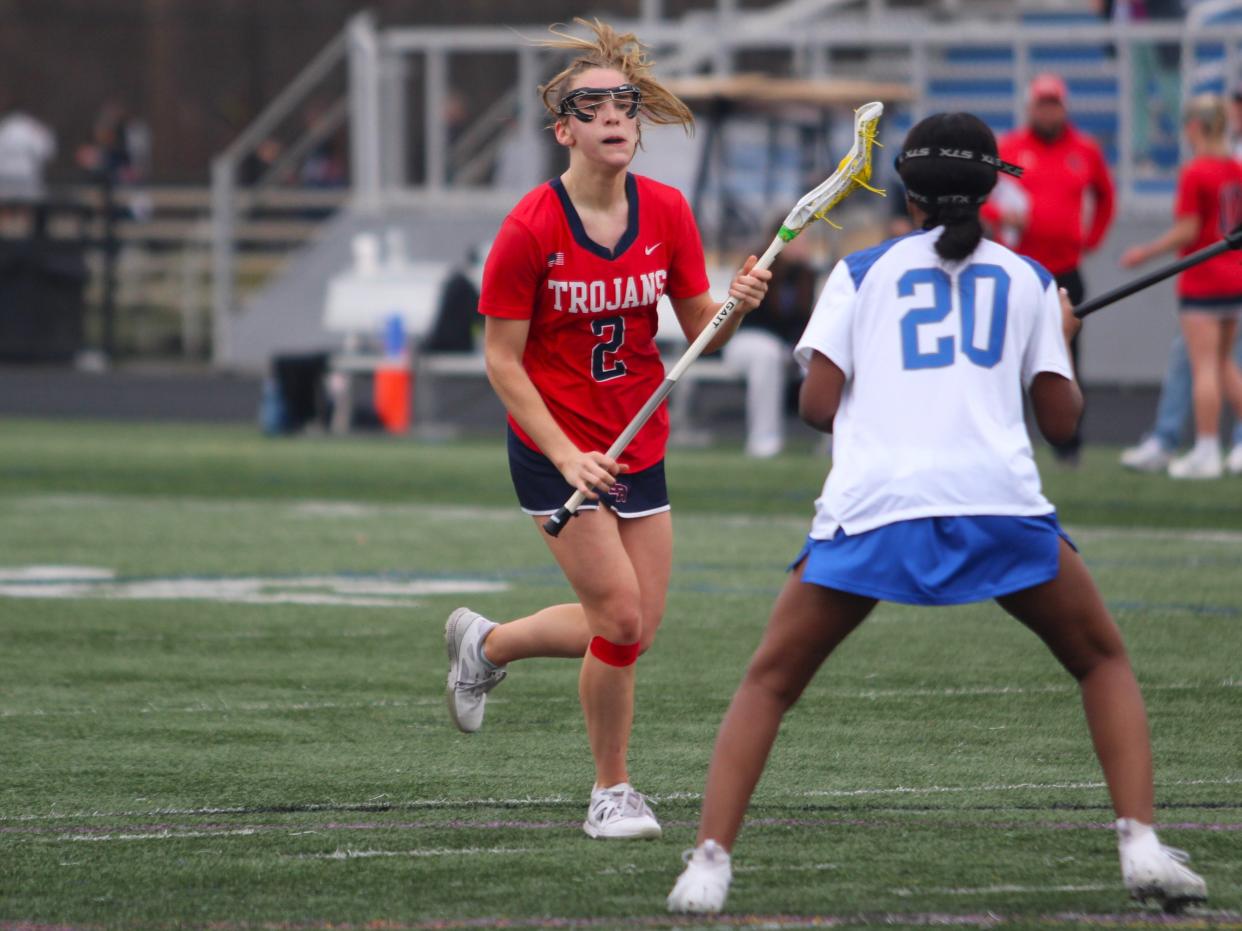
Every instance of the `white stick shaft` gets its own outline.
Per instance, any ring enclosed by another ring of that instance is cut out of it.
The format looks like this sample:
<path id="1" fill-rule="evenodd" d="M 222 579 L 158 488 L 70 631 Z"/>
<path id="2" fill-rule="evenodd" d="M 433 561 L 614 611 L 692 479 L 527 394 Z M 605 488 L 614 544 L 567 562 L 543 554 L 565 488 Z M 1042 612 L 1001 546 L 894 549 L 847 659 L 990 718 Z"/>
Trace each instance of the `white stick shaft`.
<path id="1" fill-rule="evenodd" d="M 706 326 L 667 373 L 664 380 L 610 447 L 607 452 L 608 457 L 614 459 L 624 450 L 667 397 L 680 377 L 701 354 L 719 330 L 732 315 L 738 303 L 736 298 L 729 296 Z M 774 238 L 768 248 L 755 264 L 754 269 L 768 269 L 787 242 L 778 236 Z M 577 490 L 561 509 L 571 517 L 586 499 L 586 494 Z M 558 532 L 564 521 L 562 517 L 558 522 Z"/>

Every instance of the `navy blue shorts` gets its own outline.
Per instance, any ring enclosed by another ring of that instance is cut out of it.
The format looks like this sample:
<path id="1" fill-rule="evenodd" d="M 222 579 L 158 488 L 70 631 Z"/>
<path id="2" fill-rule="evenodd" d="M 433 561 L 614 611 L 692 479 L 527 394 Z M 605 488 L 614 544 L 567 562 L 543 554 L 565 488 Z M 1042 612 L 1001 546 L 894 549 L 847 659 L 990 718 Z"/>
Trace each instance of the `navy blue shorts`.
<path id="1" fill-rule="evenodd" d="M 802 581 L 846 592 L 898 603 L 929 605 L 951 605 L 993 599 L 1050 581 L 1058 576 L 1061 539 L 1076 549 L 1054 514 L 1038 516 L 981 516 L 935 517 L 901 521 L 851 536 L 840 529 L 830 541 L 809 538 L 790 567 L 791 571 L 806 560 Z"/>
<path id="2" fill-rule="evenodd" d="M 1179 302 L 1179 312 L 1208 314 L 1226 320 L 1238 317 L 1242 307 L 1242 296 L 1216 298 L 1194 298 L 1180 297 Z"/>
<path id="3" fill-rule="evenodd" d="M 554 514 L 573 494 L 575 489 L 566 482 L 557 468 L 543 455 L 524 444 L 510 427 L 507 438 L 508 456 L 511 476 L 521 509 L 527 514 L 541 516 Z M 641 517 L 669 510 L 670 506 L 665 479 L 664 462 L 660 462 L 642 471 L 620 474 L 610 493 L 601 495 L 598 502 L 587 500 L 578 510 L 596 510 L 601 502 L 619 515 L 628 518 Z"/>

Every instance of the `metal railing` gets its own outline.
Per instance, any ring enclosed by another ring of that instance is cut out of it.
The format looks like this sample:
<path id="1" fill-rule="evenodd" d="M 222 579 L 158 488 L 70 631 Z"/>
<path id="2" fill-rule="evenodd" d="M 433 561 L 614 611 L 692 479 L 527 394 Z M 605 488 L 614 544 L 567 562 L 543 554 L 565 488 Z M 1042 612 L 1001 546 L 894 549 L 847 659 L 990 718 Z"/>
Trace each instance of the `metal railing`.
<path id="1" fill-rule="evenodd" d="M 639 20 L 613 25 L 637 31 L 657 51 L 662 74 L 729 73 L 740 55 L 757 52 L 783 53 L 792 77 L 864 77 L 906 83 L 915 92 L 909 111 L 916 120 L 934 105 L 957 104 L 1006 112 L 1015 126 L 1025 121 L 1025 88 L 1032 75 L 1058 60 L 1069 82 L 1115 82 L 1116 93 L 1073 95 L 1071 112 L 1114 115 L 1118 189 L 1123 200 L 1155 196 L 1139 191 L 1134 144 L 1134 106 L 1146 105 L 1134 84 L 1134 50 L 1157 43 L 1180 46 L 1185 93 L 1205 83 L 1230 84 L 1237 73 L 1242 23 L 1227 20 L 1242 0 L 1205 0 L 1186 21 L 1052 26 L 984 22 L 915 20 L 905 11 L 896 20 L 883 2 L 867 2 L 860 14 L 825 16 L 857 4 L 846 0 L 789 0 L 758 11 L 739 12 L 735 0 L 718 0 L 715 11 L 672 22 L 664 19 L 661 0 L 642 0 Z M 508 124 L 519 149 L 537 151 L 545 117 L 534 90 L 557 60 L 528 41 L 544 33 L 542 24 L 520 30 L 492 27 L 379 28 L 370 16 L 360 13 L 213 164 L 213 319 L 217 362 L 226 364 L 227 330 L 235 308 L 233 236 L 238 208 L 237 172 L 244 158 L 331 73 L 344 69 L 349 91 L 334 115 L 348 123 L 352 209 L 366 214 L 398 202 L 439 203 L 464 207 L 492 191 L 484 182 Z M 476 53 L 512 55 L 514 83 L 460 138 L 451 139 L 440 108 L 448 90 L 451 57 Z M 934 94 L 933 80 L 950 69 L 946 52 L 972 48 L 1002 49 L 1009 58 L 996 70 L 1012 83 L 1008 95 Z M 512 185 L 530 187 L 541 179 L 537 161 L 525 177 L 519 172 Z M 418 83 L 409 81 L 413 59 L 421 64 Z M 1073 50 L 1090 51 L 1077 65 Z M 411 177 L 410 164 L 421 165 L 420 177 Z M 410 115 L 418 111 L 422 122 L 411 126 Z M 1200 52 L 1215 49 L 1205 63 Z"/>

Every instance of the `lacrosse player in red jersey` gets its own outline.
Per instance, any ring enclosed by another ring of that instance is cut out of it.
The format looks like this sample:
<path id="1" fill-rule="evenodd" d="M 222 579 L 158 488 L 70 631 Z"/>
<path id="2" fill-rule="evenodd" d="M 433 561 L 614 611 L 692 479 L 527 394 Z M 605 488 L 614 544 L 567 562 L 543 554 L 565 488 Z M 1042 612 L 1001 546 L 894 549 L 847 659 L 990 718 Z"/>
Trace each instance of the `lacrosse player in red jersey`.
<path id="1" fill-rule="evenodd" d="M 446 624 L 449 712 L 458 729 L 472 733 L 482 725 L 486 696 L 505 676 L 508 663 L 530 657 L 581 658 L 579 689 L 596 776 L 584 829 L 591 838 L 656 838 L 662 832 L 645 799 L 630 785 L 627 762 L 637 658 L 650 646 L 662 618 L 671 569 L 672 529 L 663 465 L 668 434 L 667 412 L 661 407 L 615 461 L 604 452 L 663 381 L 664 369 L 656 346 L 657 302 L 666 292 L 688 339 L 697 336 L 722 306 L 710 296 L 700 237 L 690 209 L 679 191 L 627 171 L 640 142 L 642 123 L 693 125 L 688 108 L 650 75 L 651 63 L 633 34 L 620 35 L 604 23 L 576 21 L 595 34 L 585 39 L 557 31 L 543 46 L 571 52 L 573 61 L 540 90 L 557 141 L 569 152 L 569 167 L 561 176 L 532 190 L 516 205 L 500 228 L 486 263 L 479 309 L 486 316 L 485 349 L 488 377 L 507 410 L 510 471 L 521 509 L 530 515 L 578 598 L 499 625 L 464 607 L 452 612 Z M 762 301 L 770 274 L 751 255 L 729 287 L 744 314 Z M 559 537 L 546 536 L 539 527 L 577 490 L 589 498 Z M 742 313 L 725 322 L 708 351 L 728 341 Z"/>

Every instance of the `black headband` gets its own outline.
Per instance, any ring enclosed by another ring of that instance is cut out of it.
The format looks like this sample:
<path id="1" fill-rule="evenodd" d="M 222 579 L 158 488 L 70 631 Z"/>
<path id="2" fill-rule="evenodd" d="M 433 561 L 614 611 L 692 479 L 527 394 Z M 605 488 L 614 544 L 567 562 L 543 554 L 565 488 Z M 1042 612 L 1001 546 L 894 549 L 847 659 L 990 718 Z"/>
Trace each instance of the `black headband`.
<path id="1" fill-rule="evenodd" d="M 906 193 L 908 198 L 920 204 L 929 205 L 946 205 L 950 204 L 973 205 L 981 205 L 989 199 L 988 195 L 975 196 L 954 194 L 929 197 L 913 191 L 907 188 Z"/>
<path id="2" fill-rule="evenodd" d="M 950 161 L 968 161 L 979 162 L 1014 177 L 1021 177 L 1024 171 L 1022 167 L 1001 160 L 998 156 L 973 150 L 946 146 L 925 146 L 918 148 L 906 149 L 895 158 L 894 165 L 898 170 L 906 162 L 913 159 L 928 158 Z"/>

